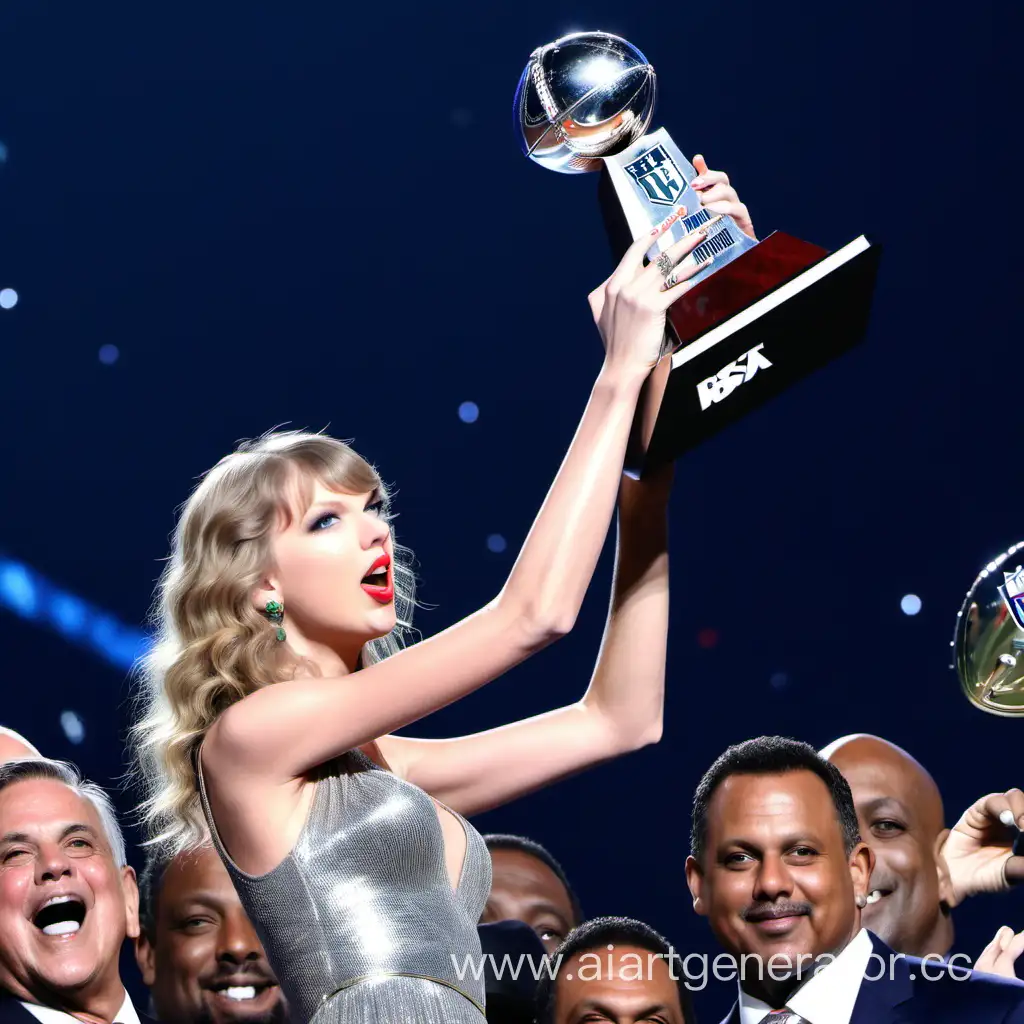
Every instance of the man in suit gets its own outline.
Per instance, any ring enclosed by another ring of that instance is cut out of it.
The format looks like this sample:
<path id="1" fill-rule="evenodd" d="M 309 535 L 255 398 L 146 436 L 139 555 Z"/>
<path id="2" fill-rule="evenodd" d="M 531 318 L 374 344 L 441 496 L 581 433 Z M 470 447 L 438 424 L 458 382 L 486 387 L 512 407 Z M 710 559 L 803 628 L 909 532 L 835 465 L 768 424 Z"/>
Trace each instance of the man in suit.
<path id="1" fill-rule="evenodd" d="M 172 856 L 162 849 L 152 847 L 140 879 L 140 933 L 135 941 L 136 959 L 145 984 L 150 988 L 155 1016 L 164 1024 L 286 1024 L 288 1017 L 287 1003 L 259 939 L 219 856 L 210 846 Z"/>
<path id="2" fill-rule="evenodd" d="M 0 764 L 0 990 L 0 1024 L 141 1024 L 120 977 L 119 956 L 125 938 L 138 935 L 138 894 L 133 870 L 126 863 L 124 841 L 110 800 L 100 787 L 82 781 L 76 770 L 67 764 L 39 757 Z"/>
<path id="3" fill-rule="evenodd" d="M 952 829 L 946 828 L 942 796 L 933 778 L 923 766 L 905 750 L 880 737 L 856 733 L 831 742 L 820 753 L 839 769 L 850 785 L 862 837 L 874 854 L 875 864 L 862 923 L 895 950 L 918 957 L 950 955 L 955 940 L 952 910 L 969 897 L 985 892 L 1003 892 L 1024 880 L 1024 857 L 1013 856 L 1013 843 L 1024 823 L 1024 794 L 1018 788 L 981 797 L 964 813 Z M 1017 935 L 1004 927 L 976 963 L 974 968 L 1015 977 L 1015 960 L 1024 969 L 1024 959 L 1017 960 L 1024 947 L 1024 930 Z"/>
<path id="4" fill-rule="evenodd" d="M 643 922 L 623 917 L 605 917 L 589 921 L 574 929 L 554 953 L 551 972 L 543 972 L 537 991 L 537 1021 L 541 1024 L 582 1024 L 600 1021 L 604 1024 L 639 1024 L 656 1021 L 660 1024 L 695 1024 L 691 994 L 684 983 L 678 955 L 664 938 Z"/>
<path id="5" fill-rule="evenodd" d="M 39 751 L 24 737 L 14 730 L 0 725 L 0 765 L 8 761 L 41 756 Z"/>
<path id="6" fill-rule="evenodd" d="M 487 924 L 508 920 L 522 921 L 533 929 L 550 954 L 583 919 L 579 901 L 562 867 L 549 851 L 539 843 L 522 836 L 506 834 L 489 834 L 483 837 L 492 859 L 492 885 L 480 923 Z"/>
<path id="7" fill-rule="evenodd" d="M 696 912 L 708 918 L 716 937 L 733 959 L 740 992 L 727 1024 L 887 1024 L 893 1022 L 940 1024 L 1024 1024 L 1024 985 L 932 959 L 923 961 L 898 955 L 861 925 L 861 912 L 866 905 L 875 857 L 861 839 L 849 785 L 838 770 L 808 745 L 779 737 L 761 737 L 729 748 L 706 772 L 694 796 L 690 852 L 685 871 Z"/>

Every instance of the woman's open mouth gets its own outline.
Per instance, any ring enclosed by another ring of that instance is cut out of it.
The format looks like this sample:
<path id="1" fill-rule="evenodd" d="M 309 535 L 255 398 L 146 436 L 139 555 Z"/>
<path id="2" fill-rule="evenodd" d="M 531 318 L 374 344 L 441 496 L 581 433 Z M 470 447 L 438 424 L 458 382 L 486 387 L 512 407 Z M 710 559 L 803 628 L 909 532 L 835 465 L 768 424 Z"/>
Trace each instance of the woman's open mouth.
<path id="1" fill-rule="evenodd" d="M 394 589 L 390 556 L 385 553 L 377 558 L 361 581 L 361 586 L 366 593 L 381 604 L 389 604 L 394 598 Z"/>

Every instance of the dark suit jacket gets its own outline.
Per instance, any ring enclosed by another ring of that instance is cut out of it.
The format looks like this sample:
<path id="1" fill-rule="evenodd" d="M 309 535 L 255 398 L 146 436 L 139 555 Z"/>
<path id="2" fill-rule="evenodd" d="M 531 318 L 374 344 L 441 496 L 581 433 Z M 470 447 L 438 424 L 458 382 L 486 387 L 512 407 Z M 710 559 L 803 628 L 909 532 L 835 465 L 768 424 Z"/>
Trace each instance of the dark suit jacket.
<path id="1" fill-rule="evenodd" d="M 1024 983 L 989 975 L 972 973 L 957 965 L 950 966 L 930 960 L 924 966 L 918 958 L 907 957 L 892 961 L 893 951 L 873 934 L 869 932 L 877 959 L 869 965 L 867 978 L 862 982 L 850 1024 L 1024 1024 Z M 739 1024 L 738 1004 L 734 1004 L 732 1012 L 721 1024 Z M 881 973 L 881 979 L 871 980 Z"/>
<path id="2" fill-rule="evenodd" d="M 20 1001 L 4 993 L 0 997 L 0 1024 L 39 1024 L 37 1018 L 24 1007 Z M 140 1024 L 158 1024 L 153 1019 L 140 1012 L 136 1006 Z"/>
<path id="3" fill-rule="evenodd" d="M 0 1024 L 38 1024 L 37 1019 L 23 1007 L 20 1001 L 3 994 L 0 998 Z"/>

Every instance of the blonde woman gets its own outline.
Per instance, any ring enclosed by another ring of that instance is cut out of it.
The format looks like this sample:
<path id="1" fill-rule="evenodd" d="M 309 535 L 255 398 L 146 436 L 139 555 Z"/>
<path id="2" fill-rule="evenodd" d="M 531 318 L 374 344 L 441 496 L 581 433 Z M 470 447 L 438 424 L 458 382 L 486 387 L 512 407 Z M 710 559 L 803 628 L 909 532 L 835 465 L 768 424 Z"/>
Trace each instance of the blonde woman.
<path id="1" fill-rule="evenodd" d="M 605 346 L 605 358 L 576 435 L 503 589 L 488 605 L 433 638 L 402 648 L 399 637 L 411 603 L 402 549 L 396 548 L 388 523 L 386 493 L 375 471 L 345 444 L 316 434 L 270 435 L 225 458 L 201 481 L 183 510 L 159 593 L 162 637 L 147 668 L 144 713 L 135 737 L 151 795 L 144 808 L 153 840 L 182 848 L 202 841 L 207 825 L 287 995 L 295 1020 L 357 1024 L 483 1024 L 483 980 L 459 969 L 480 951 L 475 928 L 489 892 L 491 863 L 484 842 L 465 817 L 492 808 L 589 766 L 658 740 L 661 733 L 668 595 L 665 513 L 667 474 L 652 482 L 621 481 L 625 446 L 640 388 L 661 353 L 667 308 L 687 286 L 642 263 L 651 236 L 637 242 L 590 300 Z M 620 531 L 613 604 L 597 668 L 582 700 L 549 713 L 478 734 L 435 742 L 393 733 L 480 688 L 571 630 L 606 536 L 619 494 Z M 704 238 L 698 232 L 670 250 L 678 261 Z M 651 234 L 668 229 L 678 212 Z"/>

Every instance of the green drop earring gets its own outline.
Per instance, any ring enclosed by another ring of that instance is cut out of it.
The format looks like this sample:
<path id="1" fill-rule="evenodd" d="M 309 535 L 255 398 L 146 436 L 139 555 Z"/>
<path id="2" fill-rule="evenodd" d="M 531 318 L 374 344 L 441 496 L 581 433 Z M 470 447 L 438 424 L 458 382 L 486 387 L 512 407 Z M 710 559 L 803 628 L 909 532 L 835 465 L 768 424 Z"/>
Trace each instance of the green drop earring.
<path id="1" fill-rule="evenodd" d="M 277 601 L 272 600 L 267 602 L 265 609 L 266 614 L 271 623 L 276 624 L 276 636 L 278 641 L 284 641 L 286 637 L 286 632 L 282 625 L 284 608 L 283 604 Z"/>

